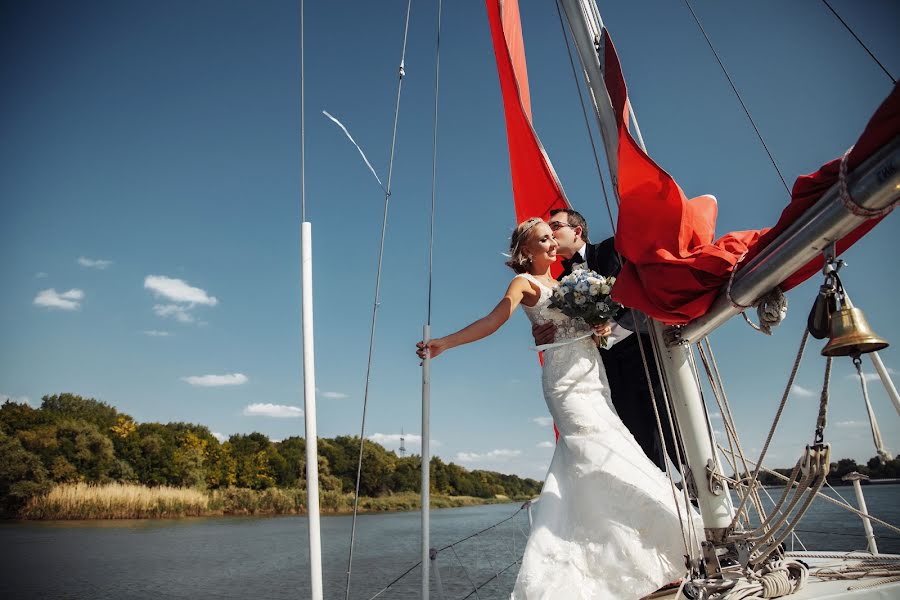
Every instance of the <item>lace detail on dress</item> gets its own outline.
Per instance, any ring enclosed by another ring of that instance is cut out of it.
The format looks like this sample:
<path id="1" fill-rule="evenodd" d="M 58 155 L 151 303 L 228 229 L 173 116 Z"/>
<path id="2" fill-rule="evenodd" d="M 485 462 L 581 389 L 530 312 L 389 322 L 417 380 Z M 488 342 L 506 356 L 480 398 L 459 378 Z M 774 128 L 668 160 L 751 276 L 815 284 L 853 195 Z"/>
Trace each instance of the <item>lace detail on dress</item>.
<path id="1" fill-rule="evenodd" d="M 541 282 L 531 274 L 523 273 L 516 276 L 524 278 L 537 286 L 540 291 L 539 301 L 531 308 L 523 304 L 523 309 L 531 322 L 540 325 L 551 321 L 556 327 L 556 341 L 562 341 L 575 338 L 591 332 L 591 328 L 581 319 L 571 319 L 558 310 L 550 306 L 550 300 L 554 289 Z"/>
<path id="2" fill-rule="evenodd" d="M 679 576 L 683 570 L 683 547 L 675 501 L 666 477 L 648 458 L 616 414 L 611 402 L 606 373 L 593 340 L 589 337 L 545 350 L 542 381 L 545 400 L 560 435 L 535 514 L 533 524 L 512 598 L 516 600 L 586 599 L 635 600 Z M 549 305 L 553 289 L 528 274 L 519 274 L 539 288 L 540 297 L 534 307 L 522 306 L 532 324 L 555 323 L 557 341 L 575 338 L 591 330 L 583 321 L 569 318 Z M 682 516 L 689 513 L 682 507 Z"/>

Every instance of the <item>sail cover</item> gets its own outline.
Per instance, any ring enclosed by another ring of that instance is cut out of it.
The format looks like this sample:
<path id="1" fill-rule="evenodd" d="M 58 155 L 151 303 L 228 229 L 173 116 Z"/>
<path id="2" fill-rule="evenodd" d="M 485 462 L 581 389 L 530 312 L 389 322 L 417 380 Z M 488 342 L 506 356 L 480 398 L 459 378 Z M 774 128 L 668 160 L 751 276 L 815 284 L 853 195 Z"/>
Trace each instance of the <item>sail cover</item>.
<path id="1" fill-rule="evenodd" d="M 835 159 L 811 174 L 799 177 L 793 187 L 791 200 L 774 227 L 765 229 L 731 232 L 714 241 L 717 207 L 714 197 L 703 196 L 689 200 L 674 180 L 643 151 L 628 131 L 627 90 L 616 53 L 608 32 L 604 29 L 605 81 L 618 125 L 618 144 L 620 208 L 615 246 L 626 260 L 613 291 L 613 297 L 624 305 L 638 309 L 665 323 L 684 324 L 705 314 L 735 269 L 749 261 L 797 219 L 837 182 L 840 159 Z M 848 157 L 848 168 L 852 170 L 900 132 L 900 93 L 896 87 L 875 113 Z M 821 270 L 824 259 L 820 254 L 789 277 L 779 285 L 786 292 Z M 879 223 L 882 217 L 867 220 L 836 244 L 839 255 Z"/>
<path id="2" fill-rule="evenodd" d="M 560 182 L 532 126 L 530 98 L 522 31 L 517 0 L 486 0 L 487 9 L 503 100 L 510 159 L 510 165 L 517 223 L 532 217 L 548 218 L 551 210 L 569 206 Z"/>

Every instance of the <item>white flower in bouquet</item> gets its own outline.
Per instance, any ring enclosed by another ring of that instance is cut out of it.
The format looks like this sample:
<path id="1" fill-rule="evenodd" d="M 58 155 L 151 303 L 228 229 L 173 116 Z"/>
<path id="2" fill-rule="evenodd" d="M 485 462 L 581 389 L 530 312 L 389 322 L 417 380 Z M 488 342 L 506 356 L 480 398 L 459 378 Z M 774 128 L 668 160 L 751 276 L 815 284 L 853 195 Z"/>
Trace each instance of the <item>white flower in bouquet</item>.
<path id="1" fill-rule="evenodd" d="M 593 271 L 588 270 L 579 264 L 573 272 L 560 280 L 560 284 L 551 297 L 551 306 L 559 310 L 565 315 L 574 319 L 580 319 L 591 326 L 605 323 L 617 313 L 622 307 L 611 299 L 610 294 L 615 281 L 614 277 L 606 278 Z M 605 338 L 601 338 L 601 344 L 605 346 Z"/>

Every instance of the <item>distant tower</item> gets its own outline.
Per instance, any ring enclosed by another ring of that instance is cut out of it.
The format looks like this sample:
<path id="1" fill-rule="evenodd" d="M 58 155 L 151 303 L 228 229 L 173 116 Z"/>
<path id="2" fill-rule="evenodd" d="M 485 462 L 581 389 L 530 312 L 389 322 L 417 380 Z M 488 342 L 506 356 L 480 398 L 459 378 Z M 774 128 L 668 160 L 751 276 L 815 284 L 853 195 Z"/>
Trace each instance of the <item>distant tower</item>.
<path id="1" fill-rule="evenodd" d="M 401 457 L 405 457 L 406 450 L 405 445 L 405 435 L 403 429 L 401 428 L 400 444 L 399 451 Z"/>

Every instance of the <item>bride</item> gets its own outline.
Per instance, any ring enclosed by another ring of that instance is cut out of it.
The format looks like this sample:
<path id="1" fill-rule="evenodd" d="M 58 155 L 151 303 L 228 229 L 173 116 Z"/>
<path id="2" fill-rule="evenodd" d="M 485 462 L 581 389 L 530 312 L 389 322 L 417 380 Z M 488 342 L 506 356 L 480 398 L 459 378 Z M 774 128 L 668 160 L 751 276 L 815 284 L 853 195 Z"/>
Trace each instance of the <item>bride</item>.
<path id="1" fill-rule="evenodd" d="M 435 358 L 447 349 L 483 339 L 499 329 L 521 303 L 532 324 L 555 323 L 557 345 L 545 350 L 542 380 L 545 399 L 560 435 L 539 500 L 512 599 L 571 599 L 636 600 L 685 574 L 685 547 L 678 521 L 692 521 L 682 503 L 677 506 L 667 477 L 650 461 L 614 411 L 604 368 L 587 324 L 549 307 L 551 293 L 557 283 L 549 273 L 558 245 L 547 223 L 535 217 L 519 224 L 511 236 L 509 266 L 517 273 L 500 302 L 489 314 L 453 334 L 417 344 L 417 355 Z M 597 335 L 608 335 L 608 326 L 594 328 Z"/>

